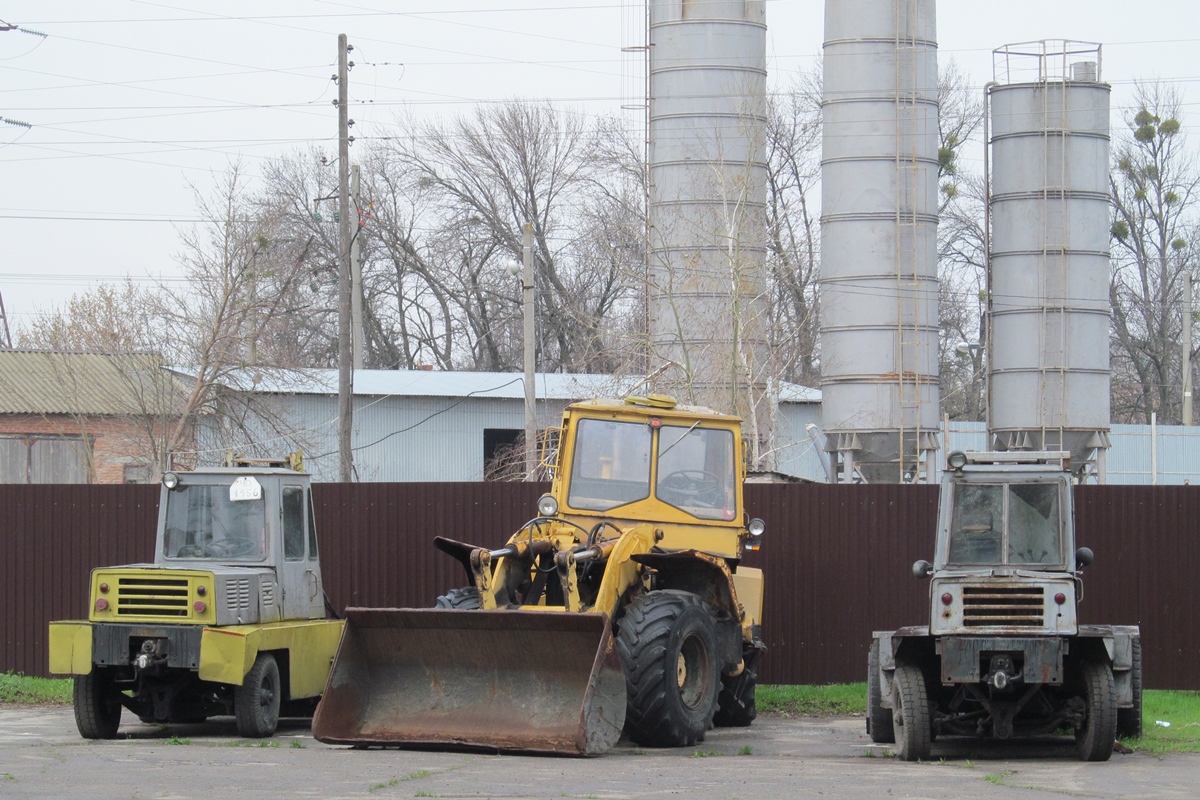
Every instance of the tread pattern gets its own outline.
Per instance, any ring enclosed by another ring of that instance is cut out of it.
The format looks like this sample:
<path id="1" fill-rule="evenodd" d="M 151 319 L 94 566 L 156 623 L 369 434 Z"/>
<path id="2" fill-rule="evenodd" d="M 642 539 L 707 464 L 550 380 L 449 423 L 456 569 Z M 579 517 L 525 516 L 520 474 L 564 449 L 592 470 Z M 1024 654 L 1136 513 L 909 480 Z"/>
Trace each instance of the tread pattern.
<path id="1" fill-rule="evenodd" d="M 444 595 L 438 596 L 435 603 L 435 609 L 475 610 L 483 607 L 477 587 L 472 586 L 449 589 Z"/>
<path id="2" fill-rule="evenodd" d="M 1143 725 L 1142 690 L 1143 686 L 1142 673 L 1142 647 L 1139 635 L 1132 638 L 1132 659 L 1131 680 L 1133 695 L 1133 705 L 1129 708 L 1117 708 L 1117 736 L 1123 738 L 1137 738 L 1143 735 Z"/>
<path id="3" fill-rule="evenodd" d="M 637 744 L 655 747 L 691 746 L 704 739 L 705 732 L 712 727 L 721 683 L 716 658 L 715 621 L 702 600 L 692 593 L 673 590 L 660 590 L 643 595 L 630 604 L 620 622 L 617 644 L 627 680 L 627 707 L 625 733 Z M 707 663 L 700 664 L 697 672 L 699 699 L 690 707 L 686 704 L 677 681 L 677 668 L 681 647 L 688 642 L 704 647 Z"/>
<path id="4" fill-rule="evenodd" d="M 906 761 L 917 761 L 929 758 L 931 745 L 930 734 L 930 708 L 923 671 L 917 666 L 909 663 L 898 663 L 895 672 L 893 689 L 898 705 L 893 711 L 893 729 L 899 757 Z"/>
<path id="5" fill-rule="evenodd" d="M 1082 687 L 1086 704 L 1086 717 L 1082 727 L 1076 730 L 1076 743 L 1080 759 L 1086 761 L 1107 761 L 1111 756 L 1116 734 L 1116 710 L 1115 687 L 1111 669 L 1107 661 L 1093 658 L 1083 665 L 1081 671 Z"/>
<path id="6" fill-rule="evenodd" d="M 116 739 L 122 712 L 122 707 L 108 678 L 100 669 L 94 667 L 92 671 L 85 675 L 76 675 L 73 684 L 73 708 L 78 730 L 82 737 L 89 739 Z"/>
<path id="7" fill-rule="evenodd" d="M 892 710 L 881 706 L 882 693 L 879 672 L 879 641 L 874 639 L 870 647 L 868 655 L 868 672 L 867 685 L 868 691 L 866 725 L 868 734 L 874 743 L 894 743 L 895 739 Z"/>
<path id="8" fill-rule="evenodd" d="M 279 671 L 275 658 L 269 653 L 260 653 L 250 671 L 245 676 L 243 684 L 235 689 L 234 702 L 238 735 L 249 738 L 261 738 L 273 736 L 278 724 L 282 690 Z"/>

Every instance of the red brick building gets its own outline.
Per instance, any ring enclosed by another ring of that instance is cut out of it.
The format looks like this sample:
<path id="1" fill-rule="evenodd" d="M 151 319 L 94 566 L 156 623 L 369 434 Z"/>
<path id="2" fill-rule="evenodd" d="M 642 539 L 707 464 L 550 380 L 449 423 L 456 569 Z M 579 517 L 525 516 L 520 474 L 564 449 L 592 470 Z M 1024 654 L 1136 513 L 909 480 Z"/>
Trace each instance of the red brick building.
<path id="1" fill-rule="evenodd" d="M 160 357 L 154 354 L 121 354 L 17 350 L 1 350 L 0 355 L 0 483 L 131 483 L 156 481 L 168 460 L 167 444 L 178 425 L 183 396 L 176 378 L 164 368 Z"/>

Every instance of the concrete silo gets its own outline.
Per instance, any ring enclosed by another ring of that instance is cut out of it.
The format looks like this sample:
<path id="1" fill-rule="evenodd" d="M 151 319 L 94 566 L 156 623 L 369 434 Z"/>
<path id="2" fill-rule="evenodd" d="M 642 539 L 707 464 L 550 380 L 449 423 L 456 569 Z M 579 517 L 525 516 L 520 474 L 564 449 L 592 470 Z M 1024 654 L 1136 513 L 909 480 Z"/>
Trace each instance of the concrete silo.
<path id="1" fill-rule="evenodd" d="M 1110 87 L 1100 80 L 1101 49 L 1098 44 L 1049 40 L 1005 46 L 994 52 L 994 81 L 988 88 L 990 167 L 989 211 L 991 223 L 987 360 L 988 366 L 988 425 L 991 447 L 1003 450 L 1067 450 L 1077 474 L 1102 476 L 1110 426 L 1109 313 L 1109 124 Z"/>
<path id="2" fill-rule="evenodd" d="M 649 78 L 650 252 L 648 306 L 652 366 L 673 361 L 678 367 L 663 372 L 655 386 L 684 400 L 743 415 L 760 445 L 769 442 L 771 413 L 764 394 L 768 383 L 764 289 L 765 225 L 766 24 L 764 0 L 649 0 Z"/>
<path id="3" fill-rule="evenodd" d="M 825 10 L 822 177 L 821 360 L 825 448 L 836 457 L 836 479 L 845 482 L 899 482 L 932 479 L 939 430 L 937 234 L 938 184 L 938 122 L 935 5 L 933 0 L 827 0 Z"/>

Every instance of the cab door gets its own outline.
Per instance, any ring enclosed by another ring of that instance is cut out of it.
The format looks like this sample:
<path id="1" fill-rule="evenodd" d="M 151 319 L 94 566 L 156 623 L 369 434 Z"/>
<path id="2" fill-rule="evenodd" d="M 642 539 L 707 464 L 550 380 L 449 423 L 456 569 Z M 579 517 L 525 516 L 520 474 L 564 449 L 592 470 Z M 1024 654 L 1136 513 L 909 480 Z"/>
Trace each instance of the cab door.
<path id="1" fill-rule="evenodd" d="M 283 595 L 283 619 L 309 619 L 312 590 L 307 549 L 309 504 L 307 487 L 301 484 L 291 484 L 284 482 L 281 491 L 282 558 L 279 568 L 280 581 Z"/>

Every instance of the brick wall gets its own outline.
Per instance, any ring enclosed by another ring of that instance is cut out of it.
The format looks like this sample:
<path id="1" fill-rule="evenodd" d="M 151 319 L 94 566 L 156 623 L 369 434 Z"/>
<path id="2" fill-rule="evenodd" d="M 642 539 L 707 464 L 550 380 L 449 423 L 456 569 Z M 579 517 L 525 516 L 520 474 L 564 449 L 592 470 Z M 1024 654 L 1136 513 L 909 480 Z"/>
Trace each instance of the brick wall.
<path id="1" fill-rule="evenodd" d="M 0 435 L 16 435 L 84 437 L 91 443 L 91 483 L 118 484 L 126 482 L 126 467 L 137 468 L 151 461 L 153 452 L 142 419 L 125 416 L 25 415 L 0 415 Z M 149 481 L 156 481 L 158 476 L 151 471 Z"/>

